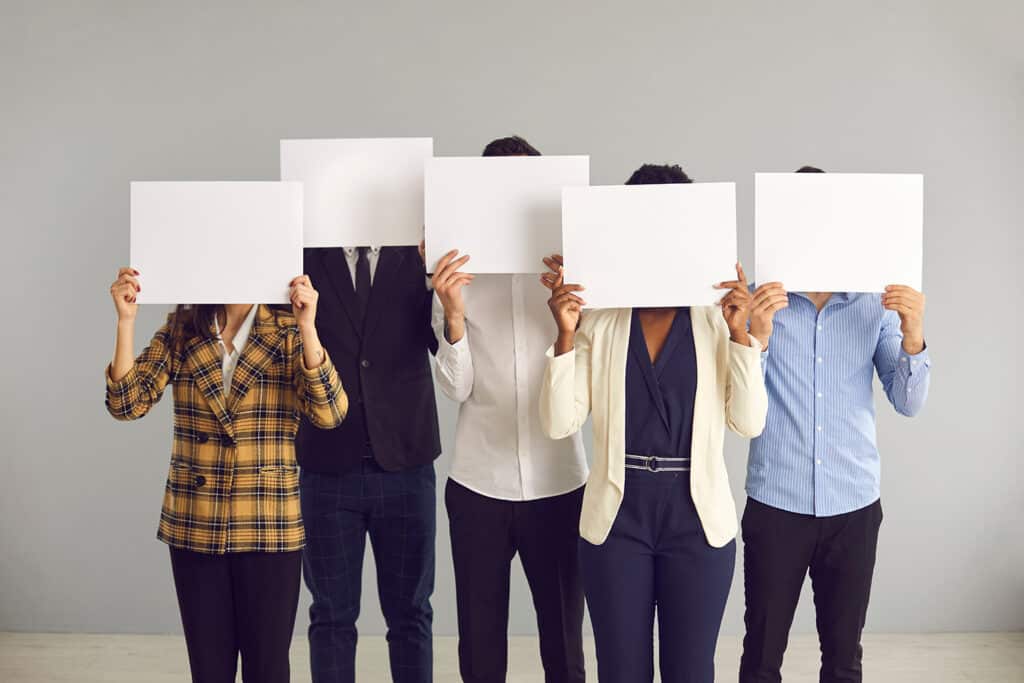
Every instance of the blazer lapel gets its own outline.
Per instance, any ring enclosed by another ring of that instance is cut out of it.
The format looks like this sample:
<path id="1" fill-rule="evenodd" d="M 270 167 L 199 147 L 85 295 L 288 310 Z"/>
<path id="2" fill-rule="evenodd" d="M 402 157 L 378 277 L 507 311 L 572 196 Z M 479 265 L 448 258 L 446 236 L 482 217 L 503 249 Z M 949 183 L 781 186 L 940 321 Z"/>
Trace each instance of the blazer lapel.
<path id="1" fill-rule="evenodd" d="M 406 249 L 383 247 L 379 252 L 377 265 L 373 277 L 373 282 L 367 307 L 366 316 L 363 327 L 363 336 L 369 338 L 380 319 L 382 312 L 386 305 L 387 287 L 392 275 L 398 270 L 405 258 Z"/>
<path id="2" fill-rule="evenodd" d="M 625 375 L 631 326 L 632 309 L 620 309 L 615 312 L 615 316 L 608 324 L 608 328 L 600 331 L 596 330 L 591 344 L 596 344 L 599 338 L 608 344 L 604 376 L 608 386 L 607 396 L 608 433 L 607 437 L 609 448 L 606 474 L 609 480 L 618 490 L 621 496 L 624 491 L 625 463 Z M 612 444 L 619 445 L 616 449 Z"/>
<path id="3" fill-rule="evenodd" d="M 215 339 L 202 339 L 194 336 L 186 345 L 186 353 L 192 364 L 192 375 L 198 387 L 205 397 L 210 408 L 221 423 L 226 433 L 233 438 L 235 437 L 232 421 L 226 405 L 223 385 L 222 362 L 222 356 L 218 343 Z"/>
<path id="4" fill-rule="evenodd" d="M 326 272 L 331 285 L 346 312 L 353 329 L 357 337 L 362 337 L 363 321 L 360 315 L 359 306 L 352 281 L 352 277 L 342 248 L 319 249 L 322 268 Z"/>
<path id="5" fill-rule="evenodd" d="M 714 386 L 718 381 L 718 373 L 713 324 L 708 315 L 721 315 L 720 309 L 715 306 L 707 307 L 694 307 L 690 309 L 697 375 L 693 415 L 693 431 L 691 439 L 691 492 L 696 490 L 696 482 L 704 473 L 704 461 L 701 455 L 706 452 L 707 437 L 706 432 L 710 424 L 709 419 L 705 414 L 708 407 L 707 396 L 715 396 Z M 709 382 L 713 387 L 708 387 Z"/>
<path id="6" fill-rule="evenodd" d="M 280 338 L 282 330 L 276 323 L 273 312 L 264 305 L 260 304 L 250 335 L 239 357 L 234 373 L 227 402 L 227 412 L 231 416 L 252 386 L 263 374 L 268 365 L 282 357 Z"/>

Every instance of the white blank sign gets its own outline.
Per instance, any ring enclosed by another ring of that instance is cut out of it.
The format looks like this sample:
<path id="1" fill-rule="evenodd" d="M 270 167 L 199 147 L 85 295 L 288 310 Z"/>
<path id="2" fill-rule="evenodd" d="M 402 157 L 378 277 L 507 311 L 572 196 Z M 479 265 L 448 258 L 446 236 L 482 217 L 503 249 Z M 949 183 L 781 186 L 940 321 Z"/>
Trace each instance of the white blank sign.
<path id="1" fill-rule="evenodd" d="M 912 174 L 757 173 L 755 177 L 755 227 L 756 277 L 758 282 L 780 281 L 790 291 L 880 292 L 889 284 L 903 284 L 921 290 L 923 238 L 923 175 Z"/>
<path id="2" fill-rule="evenodd" d="M 266 182 L 131 182 L 130 265 L 140 272 L 139 303 L 288 303 L 289 281 L 302 273 L 302 186 L 298 183 Z"/>
<path id="3" fill-rule="evenodd" d="M 419 245 L 423 234 L 423 184 L 424 162 L 433 155 L 433 138 L 330 139 L 284 140 L 280 142 L 281 180 L 304 183 L 304 243 L 306 247 L 338 247 Z"/>
<path id="4" fill-rule="evenodd" d="M 589 156 L 532 157 L 487 157 L 435 158 L 427 161 L 425 178 L 426 260 L 430 271 L 444 254 L 455 248 L 472 257 L 463 270 L 475 273 L 538 273 L 546 270 L 542 258 L 561 251 L 561 193 L 564 186 L 589 186 Z"/>
<path id="5" fill-rule="evenodd" d="M 724 293 L 713 286 L 719 282 L 735 279 L 736 247 L 735 185 L 731 183 L 701 183 L 571 188 L 563 190 L 563 241 L 566 282 L 581 284 L 587 289 L 580 294 L 590 308 L 702 305 L 714 304 Z"/>

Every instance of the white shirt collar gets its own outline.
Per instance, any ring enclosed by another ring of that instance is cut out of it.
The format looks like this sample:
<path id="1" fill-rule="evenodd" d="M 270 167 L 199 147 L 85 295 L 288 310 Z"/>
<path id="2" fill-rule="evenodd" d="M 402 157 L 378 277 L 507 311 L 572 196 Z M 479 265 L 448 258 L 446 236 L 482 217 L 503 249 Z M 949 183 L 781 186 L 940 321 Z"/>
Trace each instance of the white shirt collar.
<path id="1" fill-rule="evenodd" d="M 232 341 L 233 351 L 228 354 L 226 345 L 221 336 L 221 331 L 218 319 L 214 316 L 214 324 L 216 337 L 222 353 L 222 375 L 224 384 L 223 389 L 225 394 L 229 394 L 234 372 L 241 354 L 249 337 L 259 305 L 254 304 L 242 322 Z"/>

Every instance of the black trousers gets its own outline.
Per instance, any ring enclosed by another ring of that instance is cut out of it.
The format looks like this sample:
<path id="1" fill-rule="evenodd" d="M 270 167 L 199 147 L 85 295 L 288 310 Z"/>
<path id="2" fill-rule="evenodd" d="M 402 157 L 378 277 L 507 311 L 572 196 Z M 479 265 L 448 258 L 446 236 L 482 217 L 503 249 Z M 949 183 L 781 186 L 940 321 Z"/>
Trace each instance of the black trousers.
<path id="1" fill-rule="evenodd" d="M 743 683 L 779 683 L 785 648 L 804 579 L 809 570 L 812 584 L 821 652 L 820 683 L 860 683 L 863 677 L 861 635 L 865 623 L 882 514 L 880 501 L 850 513 L 822 518 L 783 511 L 748 498 L 742 522 L 744 551 L 746 611 L 745 616 L 746 634 L 744 639 L 739 680 Z"/>
<path id="2" fill-rule="evenodd" d="M 214 555 L 171 548 L 170 554 L 174 579 L 189 657 L 192 679 L 197 683 L 235 683 L 239 652 L 242 658 L 242 676 L 245 683 L 286 683 L 289 679 L 289 650 L 296 616 L 300 586 L 301 552 L 257 552 Z"/>
<path id="3" fill-rule="evenodd" d="M 582 635 L 584 600 L 578 560 L 578 530 L 583 488 L 558 496 L 529 501 L 504 501 L 483 496 L 449 479 L 445 492 L 455 573 L 459 639 L 458 651 L 461 677 L 465 683 L 503 683 L 506 679 L 508 652 L 508 627 L 511 561 L 518 551 L 530 589 L 537 617 L 541 658 L 547 683 L 581 683 L 585 680 Z"/>

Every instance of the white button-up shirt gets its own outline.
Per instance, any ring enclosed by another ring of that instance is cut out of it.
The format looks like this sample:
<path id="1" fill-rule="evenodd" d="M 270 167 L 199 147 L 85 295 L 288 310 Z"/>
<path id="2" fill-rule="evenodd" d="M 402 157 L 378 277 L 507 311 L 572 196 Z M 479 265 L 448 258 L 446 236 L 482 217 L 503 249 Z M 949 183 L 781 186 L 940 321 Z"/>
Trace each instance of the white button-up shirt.
<path id="1" fill-rule="evenodd" d="M 223 390 L 226 396 L 230 391 L 233 376 L 240 356 L 249 337 L 258 306 L 254 304 L 242 322 L 232 341 L 233 351 L 229 352 L 221 336 L 221 330 L 216 316 L 214 316 L 214 322 L 216 337 L 223 355 L 222 361 Z"/>
<path id="2" fill-rule="evenodd" d="M 455 450 L 449 477 L 464 486 L 487 497 L 518 501 L 537 499 L 571 492 L 585 483 L 588 471 L 581 433 L 562 440 L 550 440 L 539 426 L 539 394 L 547 362 L 545 352 L 555 338 L 557 329 L 546 304 L 549 294 L 534 274 L 514 275 L 479 275 L 463 289 L 466 333 L 454 346 L 446 341 L 444 313 L 438 297 L 434 297 L 433 326 L 440 346 L 436 356 L 438 385 L 446 396 L 461 404 L 456 429 Z"/>

